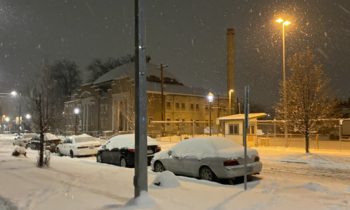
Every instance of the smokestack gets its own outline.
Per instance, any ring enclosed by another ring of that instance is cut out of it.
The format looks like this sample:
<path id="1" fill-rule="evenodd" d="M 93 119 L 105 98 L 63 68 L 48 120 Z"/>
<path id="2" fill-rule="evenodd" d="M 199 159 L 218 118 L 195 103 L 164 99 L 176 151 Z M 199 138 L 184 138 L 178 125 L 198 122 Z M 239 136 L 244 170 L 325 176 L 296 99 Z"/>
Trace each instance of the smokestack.
<path id="1" fill-rule="evenodd" d="M 227 91 L 228 97 L 230 101 L 229 101 L 230 114 L 235 114 L 236 112 L 236 91 L 234 83 L 234 76 L 235 78 L 234 71 L 234 28 L 228 28 L 227 31 Z"/>

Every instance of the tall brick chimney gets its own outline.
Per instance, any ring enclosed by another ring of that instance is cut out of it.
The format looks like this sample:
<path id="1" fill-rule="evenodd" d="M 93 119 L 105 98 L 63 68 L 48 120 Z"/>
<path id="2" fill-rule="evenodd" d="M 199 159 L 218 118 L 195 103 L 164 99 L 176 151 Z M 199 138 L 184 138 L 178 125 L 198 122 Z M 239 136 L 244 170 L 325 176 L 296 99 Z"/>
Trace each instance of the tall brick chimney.
<path id="1" fill-rule="evenodd" d="M 228 103 L 231 104 L 232 109 L 230 114 L 235 114 L 236 112 L 236 91 L 234 83 L 234 77 L 235 79 L 234 70 L 235 63 L 234 60 L 234 46 L 235 48 L 234 41 L 234 28 L 228 28 L 227 31 L 227 79 L 227 90 L 228 98 L 232 100 Z"/>

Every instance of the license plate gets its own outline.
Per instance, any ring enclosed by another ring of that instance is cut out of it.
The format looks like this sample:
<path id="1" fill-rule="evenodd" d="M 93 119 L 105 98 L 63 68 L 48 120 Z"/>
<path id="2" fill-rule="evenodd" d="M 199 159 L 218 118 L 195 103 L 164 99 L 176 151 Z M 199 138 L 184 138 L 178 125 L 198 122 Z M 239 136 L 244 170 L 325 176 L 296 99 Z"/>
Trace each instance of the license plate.
<path id="1" fill-rule="evenodd" d="M 153 150 L 147 150 L 147 154 L 153 154 Z"/>
<path id="2" fill-rule="evenodd" d="M 94 146 L 90 146 L 89 149 L 94 149 Z"/>

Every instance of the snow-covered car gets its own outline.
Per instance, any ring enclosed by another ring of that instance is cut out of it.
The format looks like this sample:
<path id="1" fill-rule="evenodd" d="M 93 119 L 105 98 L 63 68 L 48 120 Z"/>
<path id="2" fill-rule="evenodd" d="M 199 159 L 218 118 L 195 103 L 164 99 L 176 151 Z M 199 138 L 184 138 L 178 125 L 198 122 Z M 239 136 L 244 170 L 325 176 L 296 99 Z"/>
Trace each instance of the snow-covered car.
<path id="1" fill-rule="evenodd" d="M 244 150 L 242 146 L 228 139 L 220 137 L 209 137 L 205 138 L 194 138 L 182 141 L 166 151 L 163 151 L 155 154 L 151 162 L 152 171 L 161 172 L 167 170 L 179 175 L 189 176 L 212 181 L 216 179 L 232 179 L 236 177 L 244 176 L 245 171 L 244 168 Z M 247 174 L 251 175 L 260 173 L 262 169 L 262 164 L 256 150 L 247 148 Z"/>
<path id="2" fill-rule="evenodd" d="M 18 135 L 14 138 L 13 145 L 23 146 L 26 146 L 29 141 L 36 135 L 38 134 L 34 133 L 25 133 L 23 134 Z"/>
<path id="3" fill-rule="evenodd" d="M 99 147 L 101 146 L 99 139 L 86 134 L 82 134 L 80 135 L 76 135 L 68 137 L 61 143 L 57 146 L 56 150 L 57 154 L 62 155 L 66 155 L 71 157 L 82 156 L 87 156 L 96 155 Z"/>
<path id="4" fill-rule="evenodd" d="M 61 139 L 55 135 L 50 133 L 44 133 L 44 147 L 45 149 L 50 151 L 51 152 L 55 152 L 56 150 L 57 145 L 61 143 Z M 33 150 L 39 150 L 40 146 L 40 136 L 38 133 L 36 136 L 32 137 L 32 138 L 28 143 L 26 146 L 26 148 L 30 148 Z"/>
<path id="5" fill-rule="evenodd" d="M 134 167 L 135 153 L 135 134 L 125 134 L 121 135 L 115 136 L 109 139 L 99 150 L 96 157 L 97 162 L 105 163 L 117 165 L 124 167 Z M 147 137 L 147 152 L 148 164 L 149 164 L 155 153 L 161 151 L 156 140 L 150 137 Z"/>

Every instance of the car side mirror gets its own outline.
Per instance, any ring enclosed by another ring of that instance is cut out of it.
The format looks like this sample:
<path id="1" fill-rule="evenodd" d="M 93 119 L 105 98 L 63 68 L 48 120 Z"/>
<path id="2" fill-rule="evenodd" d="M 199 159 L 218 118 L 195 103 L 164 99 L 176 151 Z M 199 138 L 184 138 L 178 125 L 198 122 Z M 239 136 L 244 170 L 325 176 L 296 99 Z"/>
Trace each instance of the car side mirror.
<path id="1" fill-rule="evenodd" d="M 171 157 L 173 153 L 170 149 L 168 152 L 169 157 L 170 155 Z"/>
<path id="2" fill-rule="evenodd" d="M 102 149 L 106 149 L 106 145 L 102 145 Z"/>

